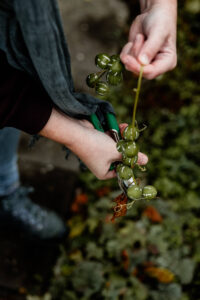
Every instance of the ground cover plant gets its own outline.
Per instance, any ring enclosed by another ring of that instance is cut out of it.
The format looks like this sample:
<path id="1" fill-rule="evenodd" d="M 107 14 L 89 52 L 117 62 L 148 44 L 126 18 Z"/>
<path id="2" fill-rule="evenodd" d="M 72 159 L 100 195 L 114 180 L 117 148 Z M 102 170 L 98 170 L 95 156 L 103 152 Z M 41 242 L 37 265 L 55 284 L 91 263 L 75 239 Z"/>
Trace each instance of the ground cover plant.
<path id="1" fill-rule="evenodd" d="M 113 204 L 113 200 L 119 192 L 116 181 L 102 182 L 98 181 L 89 173 L 80 175 L 80 182 L 71 210 L 72 215 L 66 224 L 69 228 L 69 235 L 67 240 L 61 247 L 61 254 L 55 267 L 49 289 L 44 297 L 28 296 L 27 300 L 58 300 L 95 299 L 118 300 L 186 300 L 199 299 L 200 269 L 200 132 L 200 77 L 200 57 L 199 20 L 200 14 L 198 1 L 179 1 L 178 65 L 175 70 L 151 82 L 146 81 L 142 90 L 139 122 L 145 121 L 148 128 L 140 139 L 141 151 L 149 154 L 148 172 L 141 175 L 144 184 L 149 183 L 155 185 L 159 192 L 159 199 L 147 201 L 140 201 L 122 218 L 116 219 L 114 224 L 110 221 Z M 116 110 L 119 122 L 125 120 L 130 123 L 130 110 L 132 106 L 132 95 L 131 89 L 137 79 L 127 73 L 124 87 L 114 89 L 110 98 Z"/>

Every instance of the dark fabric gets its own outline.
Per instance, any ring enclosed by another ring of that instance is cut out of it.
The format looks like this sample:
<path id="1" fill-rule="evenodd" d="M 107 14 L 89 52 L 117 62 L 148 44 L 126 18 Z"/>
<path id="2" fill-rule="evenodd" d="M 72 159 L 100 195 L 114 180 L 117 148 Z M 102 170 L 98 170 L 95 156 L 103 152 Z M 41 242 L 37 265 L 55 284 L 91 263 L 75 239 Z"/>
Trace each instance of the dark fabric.
<path id="1" fill-rule="evenodd" d="M 89 95 L 80 93 L 75 93 L 71 73 L 70 62 L 70 58 L 63 30 L 56 0 L 0 0 L 0 48 L 5 51 L 9 63 L 14 67 L 28 73 L 36 79 L 40 81 L 54 103 L 65 113 L 74 117 L 86 116 L 98 110 L 102 112 L 113 112 L 112 106 L 108 103 L 95 98 Z"/>
<path id="2" fill-rule="evenodd" d="M 10 66 L 7 61 L 5 54 L 0 49 L 0 128 L 7 127 L 13 127 L 24 131 L 30 134 L 35 134 L 41 131 L 42 128 L 44 127 L 48 120 L 52 111 L 53 103 L 41 84 L 40 84 L 29 75 Z"/>

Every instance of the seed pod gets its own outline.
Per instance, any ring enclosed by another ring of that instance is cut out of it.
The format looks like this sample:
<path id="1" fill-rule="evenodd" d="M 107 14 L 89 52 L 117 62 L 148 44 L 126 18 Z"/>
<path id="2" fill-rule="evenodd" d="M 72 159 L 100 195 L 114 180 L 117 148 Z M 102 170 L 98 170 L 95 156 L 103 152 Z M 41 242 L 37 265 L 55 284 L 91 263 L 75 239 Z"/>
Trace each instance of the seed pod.
<path id="1" fill-rule="evenodd" d="M 132 167 L 136 164 L 138 159 L 138 155 L 135 155 L 135 156 L 131 158 L 124 156 L 123 156 L 122 160 L 123 164 L 127 166 Z"/>
<path id="2" fill-rule="evenodd" d="M 107 96 L 109 92 L 109 88 L 108 84 L 102 81 L 98 81 L 96 84 L 95 89 L 96 93 L 102 96 Z"/>
<path id="3" fill-rule="evenodd" d="M 86 82 L 89 87 L 94 88 L 96 83 L 97 83 L 97 82 L 99 78 L 98 74 L 97 73 L 93 73 L 89 75 L 88 75 L 86 79 Z"/>
<path id="4" fill-rule="evenodd" d="M 126 156 L 130 158 L 131 158 L 137 155 L 139 150 L 138 147 L 135 142 L 131 141 L 127 142 L 126 143 L 124 146 L 124 150 L 123 152 L 124 156 Z"/>
<path id="5" fill-rule="evenodd" d="M 123 65 L 119 59 L 114 58 L 112 59 L 111 60 L 108 65 L 109 67 L 109 71 L 112 73 L 121 73 L 123 70 Z"/>
<path id="6" fill-rule="evenodd" d="M 110 58 L 109 55 L 108 55 L 104 53 L 100 53 L 102 54 L 98 54 L 95 58 L 95 62 L 96 66 L 102 69 L 107 69 L 108 67 L 108 63 L 110 62 Z"/>
<path id="7" fill-rule="evenodd" d="M 127 194 L 129 198 L 133 200 L 137 200 L 141 198 L 142 198 L 142 188 L 141 188 L 137 185 L 133 185 L 129 187 L 127 191 Z"/>
<path id="8" fill-rule="evenodd" d="M 119 170 L 118 175 L 119 173 L 119 177 L 123 180 L 127 180 L 133 176 L 133 172 L 131 168 L 128 167 L 123 165 Z"/>
<path id="9" fill-rule="evenodd" d="M 116 171 L 118 174 L 123 166 L 123 164 L 121 163 L 119 163 L 116 168 Z"/>
<path id="10" fill-rule="evenodd" d="M 133 124 L 129 125 L 128 125 L 125 129 L 123 133 L 123 135 L 124 139 L 129 141 L 133 141 L 137 139 L 138 139 L 139 135 L 139 131 L 137 127 L 134 127 L 134 131 L 132 125 Z"/>
<path id="11" fill-rule="evenodd" d="M 111 85 L 115 86 L 120 84 L 122 82 L 123 78 L 123 76 L 121 72 L 119 73 L 115 72 L 117 73 L 108 72 L 106 78 L 107 82 Z"/>
<path id="12" fill-rule="evenodd" d="M 146 186 L 143 188 L 142 194 L 145 199 L 150 199 L 148 200 L 155 198 L 157 194 L 157 191 L 155 187 L 150 185 Z"/>
<path id="13" fill-rule="evenodd" d="M 118 152 L 123 152 L 124 147 L 125 143 L 125 141 L 123 140 L 119 140 L 117 143 L 117 148 Z"/>

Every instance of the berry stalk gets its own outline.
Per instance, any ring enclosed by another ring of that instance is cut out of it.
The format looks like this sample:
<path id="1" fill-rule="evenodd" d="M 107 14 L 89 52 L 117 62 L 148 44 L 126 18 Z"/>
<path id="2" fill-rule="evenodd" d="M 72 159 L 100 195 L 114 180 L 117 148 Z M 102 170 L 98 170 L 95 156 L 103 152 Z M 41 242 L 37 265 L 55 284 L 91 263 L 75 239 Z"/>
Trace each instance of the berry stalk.
<path id="1" fill-rule="evenodd" d="M 142 78 L 143 70 L 143 65 L 141 65 L 139 76 L 137 84 L 136 94 L 135 99 L 133 112 L 132 123 L 133 133 L 134 131 L 135 125 L 135 121 L 137 106 L 139 98 L 140 91 L 141 87 Z M 132 90 L 135 91 L 135 89 Z"/>

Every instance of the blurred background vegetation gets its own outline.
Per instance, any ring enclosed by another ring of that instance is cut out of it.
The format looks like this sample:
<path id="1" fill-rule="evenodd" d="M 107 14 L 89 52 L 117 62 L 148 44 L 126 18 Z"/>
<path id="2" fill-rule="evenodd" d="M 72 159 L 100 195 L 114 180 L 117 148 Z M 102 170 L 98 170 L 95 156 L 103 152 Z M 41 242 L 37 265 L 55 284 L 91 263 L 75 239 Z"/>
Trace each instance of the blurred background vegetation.
<path id="1" fill-rule="evenodd" d="M 139 111 L 137 119 L 141 127 L 144 122 L 148 127 L 139 140 L 140 150 L 149 154 L 149 162 L 147 166 L 147 171 L 141 180 L 157 186 L 159 198 L 149 202 L 142 201 L 135 204 L 125 217 L 117 219 L 114 223 L 110 222 L 113 203 L 112 201 L 119 193 L 116 181 L 101 182 L 97 180 L 89 173 L 80 174 L 80 181 L 74 201 L 71 207 L 71 216 L 67 223 L 69 230 L 69 237 L 61 247 L 61 253 L 54 270 L 49 289 L 44 296 L 27 296 L 27 300 L 66 300 L 86 299 L 127 300 L 179 300 L 200 299 L 199 293 L 200 277 L 200 111 L 199 107 L 200 103 L 200 5 L 199 0 L 179 1 L 178 36 L 178 64 L 176 69 L 152 81 L 143 80 Z M 137 79 L 132 74 L 126 72 L 124 85 L 114 90 L 110 99 L 116 111 L 118 122 L 131 122 L 133 102 L 133 95 L 132 88 L 136 86 Z M 119 33 L 120 46 L 125 43 L 129 26 L 135 15 L 130 12 L 139 13 L 137 1 L 126 0 L 121 2 L 127 5 L 130 13 L 126 26 Z"/>

